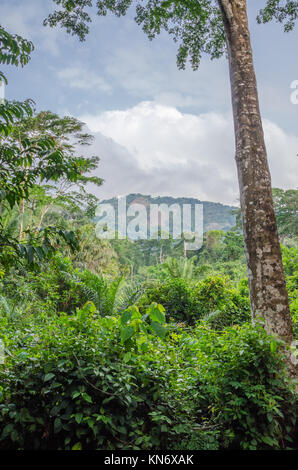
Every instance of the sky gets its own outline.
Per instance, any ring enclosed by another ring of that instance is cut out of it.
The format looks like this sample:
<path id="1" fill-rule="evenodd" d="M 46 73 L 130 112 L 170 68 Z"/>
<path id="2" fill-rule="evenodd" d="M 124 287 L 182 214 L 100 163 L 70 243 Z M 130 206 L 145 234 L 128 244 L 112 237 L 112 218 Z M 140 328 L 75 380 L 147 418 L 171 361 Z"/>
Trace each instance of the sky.
<path id="1" fill-rule="evenodd" d="M 33 41 L 35 48 L 30 62 L 24 68 L 2 67 L 9 81 L 6 91 L 6 99 L 34 99 L 38 111 L 50 110 L 61 115 L 72 115 L 83 121 L 94 136 L 94 141 L 86 153 L 101 157 L 96 174 L 105 180 L 101 188 L 90 188 L 100 199 L 137 192 L 154 196 L 193 197 L 198 199 L 237 205 L 239 197 L 236 167 L 228 67 L 226 58 L 214 61 L 204 56 L 199 70 L 193 72 L 189 65 L 184 71 L 176 69 L 176 46 L 168 35 L 162 34 L 151 42 L 135 22 L 133 9 L 126 17 L 119 18 L 109 15 L 103 18 L 93 15 L 93 22 L 85 43 L 58 28 L 52 29 L 42 25 L 44 19 L 55 6 L 53 0 L 0 0 L 0 22 L 9 32 L 19 34 Z M 274 187 L 297 188 L 298 118 L 298 105 L 291 103 L 291 83 L 298 78 L 298 28 L 287 35 L 279 24 L 258 25 L 255 20 L 258 10 L 265 2 L 261 0 L 247 0 L 252 42 L 269 163 Z"/>

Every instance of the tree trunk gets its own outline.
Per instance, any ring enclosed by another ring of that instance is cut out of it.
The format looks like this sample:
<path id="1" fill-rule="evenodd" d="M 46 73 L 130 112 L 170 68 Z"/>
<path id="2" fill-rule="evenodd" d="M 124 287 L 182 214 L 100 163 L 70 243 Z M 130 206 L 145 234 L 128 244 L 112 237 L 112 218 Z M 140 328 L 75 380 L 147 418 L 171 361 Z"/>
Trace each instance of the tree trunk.
<path id="1" fill-rule="evenodd" d="M 24 223 L 24 218 L 25 206 L 25 202 L 24 197 L 20 202 L 20 223 L 19 236 L 19 240 L 21 241 L 23 237 Z"/>
<path id="2" fill-rule="evenodd" d="M 259 105 L 256 79 L 254 69 L 247 14 L 246 0 L 218 0 L 222 13 L 225 29 L 229 60 L 236 147 L 236 159 L 238 174 L 243 228 L 244 234 L 250 297 L 253 319 L 263 318 L 266 331 L 279 337 L 288 343 L 293 341 L 292 323 L 289 309 L 289 305 L 273 203 L 270 172 L 269 170 Z"/>
<path id="3" fill-rule="evenodd" d="M 163 248 L 161 244 L 160 248 L 159 259 L 159 263 L 162 264 L 163 260 L 163 255 L 162 251 L 163 253 Z"/>

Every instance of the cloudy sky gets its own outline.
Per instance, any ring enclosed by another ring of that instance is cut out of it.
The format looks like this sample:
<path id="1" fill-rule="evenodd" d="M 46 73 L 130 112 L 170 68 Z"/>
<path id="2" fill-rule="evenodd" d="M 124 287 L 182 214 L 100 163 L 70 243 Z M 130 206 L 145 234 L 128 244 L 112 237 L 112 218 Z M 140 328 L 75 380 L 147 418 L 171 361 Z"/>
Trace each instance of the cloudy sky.
<path id="1" fill-rule="evenodd" d="M 234 154 L 234 144 L 227 60 L 211 61 L 205 56 L 199 70 L 194 72 L 188 67 L 184 72 L 176 68 L 176 46 L 165 33 L 151 43 L 133 20 L 133 11 L 125 18 L 95 18 L 86 41 L 82 43 L 58 29 L 53 30 L 42 26 L 43 20 L 54 7 L 53 0 L 0 0 L 1 24 L 11 31 L 34 41 L 35 49 L 29 64 L 22 69 L 2 67 L 10 82 L 5 91 L 8 99 L 34 98 L 38 110 L 51 110 L 61 115 L 70 114 L 84 121 L 96 138 L 88 152 L 101 156 L 98 175 L 105 179 L 105 184 L 95 192 L 101 198 L 137 192 L 146 194 L 195 197 L 199 199 L 234 204 L 238 202 L 238 187 Z M 292 188 L 297 187 L 298 119 L 298 106 L 291 103 L 291 83 L 298 78 L 298 29 L 286 35 L 279 24 L 257 25 L 255 19 L 258 9 L 264 4 L 263 0 L 248 0 L 251 31 L 263 119 L 273 186 Z"/>

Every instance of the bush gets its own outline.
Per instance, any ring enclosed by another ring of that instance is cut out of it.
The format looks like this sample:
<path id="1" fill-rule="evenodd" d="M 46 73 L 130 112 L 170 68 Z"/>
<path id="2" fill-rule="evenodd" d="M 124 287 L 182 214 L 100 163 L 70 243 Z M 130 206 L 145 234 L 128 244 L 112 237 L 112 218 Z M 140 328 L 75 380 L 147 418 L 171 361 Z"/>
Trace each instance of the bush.
<path id="1" fill-rule="evenodd" d="M 154 302 L 161 304 L 164 306 L 166 313 L 167 320 L 172 319 L 178 322 L 185 322 L 192 323 L 193 319 L 193 304 L 191 296 L 191 285 L 187 280 L 179 279 L 172 279 L 164 281 L 147 289 L 147 290 L 139 302 L 140 307 L 144 309 L 147 306 Z"/>
<path id="2" fill-rule="evenodd" d="M 148 288 L 145 294 L 140 301 L 140 306 L 143 307 L 153 302 L 156 302 L 163 305 L 166 311 L 167 319 L 172 319 L 177 322 L 185 322 L 192 325 L 198 320 L 204 317 L 210 324 L 213 328 L 222 328 L 229 325 L 236 324 L 241 324 L 249 320 L 250 316 L 250 310 L 248 294 L 248 288 L 241 283 L 238 289 L 231 287 L 229 279 L 226 277 L 212 276 L 195 283 L 180 279 L 167 280 L 152 287 Z"/>
<path id="3" fill-rule="evenodd" d="M 69 258 L 57 254 L 51 260 L 49 265 L 44 265 L 40 272 L 13 272 L 0 284 L 0 311 L 11 311 L 10 316 L 17 316 L 13 312 L 22 312 L 23 315 L 29 313 L 39 315 L 40 311 L 44 311 L 50 314 L 62 312 L 72 314 L 76 308 L 82 308 L 87 301 L 92 301 L 102 315 L 111 314 L 116 308 L 133 301 L 138 295 L 138 288 L 134 286 L 130 288 L 126 284 L 126 289 L 122 288 L 122 277 L 112 281 L 87 270 L 82 270 L 74 268 Z M 7 298 L 7 304 L 11 308 L 2 308 L 1 297 Z M 121 286 L 121 296 L 119 295 Z"/>
<path id="4" fill-rule="evenodd" d="M 2 286 L 3 294 L 13 299 L 17 305 L 22 306 L 21 310 L 25 313 L 30 312 L 38 315 L 40 311 L 47 311 L 49 314 L 61 311 L 69 313 L 73 312 L 75 308 L 83 305 L 88 300 L 82 291 L 79 276 L 80 270 L 74 269 L 69 259 L 57 254 L 47 264 L 41 266 L 40 272 L 28 272 L 20 270 L 12 271 L 2 282 Z"/>
<path id="5" fill-rule="evenodd" d="M 7 349 L 10 353 L 5 364 L 1 371 L 2 396 L 0 408 L 1 448 L 48 449 L 94 448 L 121 448 L 130 446 L 129 442 L 136 443 L 145 429 L 150 426 L 152 434 L 149 447 L 160 442 L 154 439 L 155 428 L 160 428 L 147 415 L 151 408 L 154 409 L 154 394 L 159 387 L 158 380 L 150 372 L 129 364 L 127 349 L 131 344 L 136 346 L 127 330 L 137 326 L 139 314 L 128 321 L 129 311 L 126 312 L 126 324 L 122 319 L 123 327 L 116 317 L 97 318 L 93 303 L 89 303 L 74 316 L 62 315 L 48 319 L 42 330 L 39 325 L 24 325 L 24 330 L 11 331 L 6 340 Z M 164 320 L 161 307 L 154 310 L 154 306 L 147 314 L 155 320 L 145 325 L 163 336 L 163 326 L 159 323 Z M 144 350 L 144 342 L 140 333 L 139 349 Z M 146 435 L 141 440 L 146 448 Z M 152 339 L 153 343 L 159 339 L 156 335 Z"/>
<path id="6" fill-rule="evenodd" d="M 289 296 L 290 309 L 291 315 L 292 313 L 294 332 L 295 338 L 298 338 L 298 248 L 282 246 L 283 262 L 286 278 L 287 288 Z"/>
<path id="7" fill-rule="evenodd" d="M 23 323 L 22 327 L 11 324 L 4 318 L 0 319 L 2 336 L 7 352 L 5 364 L 0 366 L 0 449 L 177 449 L 182 441 L 186 449 L 198 448 L 259 449 L 291 447 L 291 435 L 294 431 L 297 411 L 296 400 L 285 375 L 279 351 L 281 345 L 261 329 L 247 325 L 227 329 L 222 333 L 210 329 L 204 323 L 190 331 L 165 325 L 164 308 L 154 303 L 142 316 L 137 307 L 128 308 L 120 317 L 112 316 L 100 317 L 92 303 L 88 303 L 72 316 L 64 314 L 41 318 L 37 324 L 34 317 Z"/>
<path id="8" fill-rule="evenodd" d="M 176 337 L 177 345 L 184 353 L 178 358 L 185 371 L 177 375 L 176 382 L 173 386 L 183 409 L 192 409 L 191 414 L 196 413 L 198 426 L 193 425 L 193 433 L 188 436 L 190 449 L 195 445 L 197 449 L 206 448 L 252 449 L 283 448 L 298 444 L 293 442 L 297 426 L 297 396 L 285 375 L 280 353 L 282 344 L 266 334 L 262 328 L 249 325 L 230 327 L 220 334 L 207 328 L 203 323 L 194 330 L 194 335 L 183 332 Z M 209 432 L 202 434 L 202 428 Z"/>
<path id="9" fill-rule="evenodd" d="M 211 313 L 205 314 L 204 319 L 213 329 L 222 329 L 228 326 L 235 325 L 240 325 L 246 322 L 250 321 L 251 314 L 250 310 L 249 295 L 248 288 L 246 280 L 241 281 L 237 289 L 230 287 L 229 282 L 222 278 L 215 278 L 211 279 L 208 279 L 202 282 L 198 289 L 197 298 L 201 300 L 207 297 L 210 292 L 210 297 L 209 304 L 215 302 Z M 207 305 L 207 312 L 211 310 L 211 306 L 208 307 L 208 300 L 205 303 L 205 309 Z M 218 292 L 218 299 L 216 296 Z"/>
<path id="10" fill-rule="evenodd" d="M 291 446 L 297 419 L 297 395 L 290 393 L 286 379 L 283 374 L 284 367 L 277 352 L 282 350 L 282 344 L 270 337 L 260 328 L 254 328 L 250 325 L 245 325 L 241 327 L 227 328 L 217 339 L 212 351 L 210 362 L 205 370 L 205 379 L 209 389 L 211 402 L 216 397 L 217 404 L 214 410 L 220 423 L 224 426 L 226 432 L 230 431 L 233 438 L 230 445 L 237 448 L 249 449 L 266 448 L 279 448 L 283 446 Z M 210 346 L 206 344 L 208 352 Z M 217 390 L 212 387 L 212 382 Z M 281 443 L 284 438 L 285 442 Z"/>

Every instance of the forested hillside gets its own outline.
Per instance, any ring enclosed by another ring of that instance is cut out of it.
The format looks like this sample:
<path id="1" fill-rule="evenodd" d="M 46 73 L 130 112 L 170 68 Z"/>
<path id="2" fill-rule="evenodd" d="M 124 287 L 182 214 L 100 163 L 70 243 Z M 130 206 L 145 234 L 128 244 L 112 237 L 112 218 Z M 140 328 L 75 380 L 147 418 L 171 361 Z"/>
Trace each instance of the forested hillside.
<path id="1" fill-rule="evenodd" d="M 226 231 L 232 228 L 235 224 L 236 218 L 235 214 L 238 208 L 235 206 L 229 206 L 218 203 L 207 201 L 203 201 L 193 198 L 177 198 L 161 196 L 157 197 L 153 197 L 149 195 L 137 194 L 130 194 L 126 196 L 127 207 L 128 206 L 133 203 L 138 203 L 142 204 L 146 207 L 148 207 L 152 204 L 165 204 L 169 207 L 173 204 L 178 204 L 182 210 L 183 204 L 189 204 L 192 208 L 197 204 L 203 204 L 203 226 L 204 232 L 211 230 L 221 230 Z M 106 199 L 99 202 L 102 204 L 111 204 L 115 209 L 117 216 L 117 206 L 118 198 L 113 198 L 111 199 Z M 194 226 L 192 226 L 192 230 L 194 230 Z M 117 223 L 116 228 L 117 230 Z"/>

